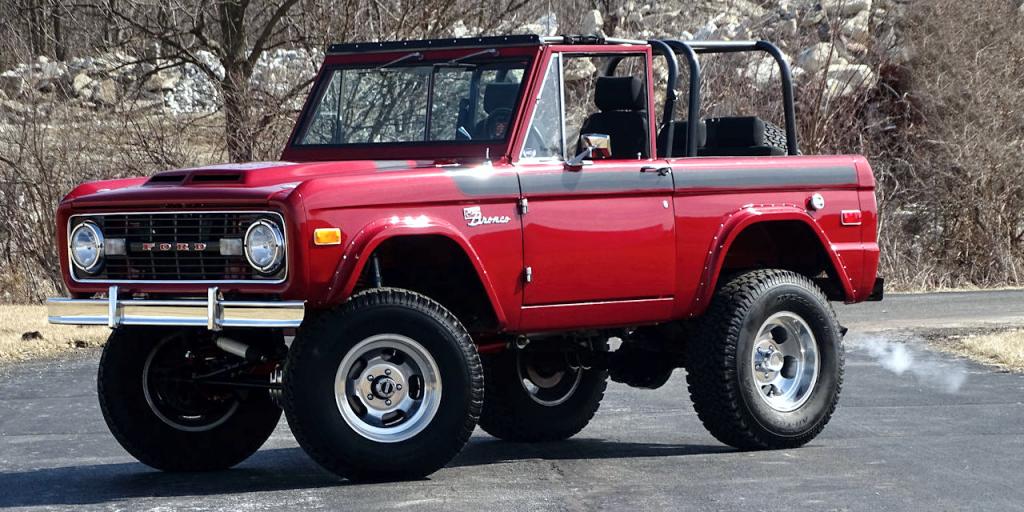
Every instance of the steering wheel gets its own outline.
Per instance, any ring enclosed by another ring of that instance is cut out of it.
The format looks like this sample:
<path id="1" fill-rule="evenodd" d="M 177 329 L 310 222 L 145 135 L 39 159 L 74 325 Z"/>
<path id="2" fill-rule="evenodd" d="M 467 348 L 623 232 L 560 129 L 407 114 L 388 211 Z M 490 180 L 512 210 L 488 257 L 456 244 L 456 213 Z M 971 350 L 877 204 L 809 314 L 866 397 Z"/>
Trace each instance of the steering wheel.
<path id="1" fill-rule="evenodd" d="M 513 112 L 511 108 L 497 108 L 494 112 L 490 113 L 487 118 L 484 130 L 485 138 L 491 140 L 500 139 L 504 139 L 507 133 Z"/>

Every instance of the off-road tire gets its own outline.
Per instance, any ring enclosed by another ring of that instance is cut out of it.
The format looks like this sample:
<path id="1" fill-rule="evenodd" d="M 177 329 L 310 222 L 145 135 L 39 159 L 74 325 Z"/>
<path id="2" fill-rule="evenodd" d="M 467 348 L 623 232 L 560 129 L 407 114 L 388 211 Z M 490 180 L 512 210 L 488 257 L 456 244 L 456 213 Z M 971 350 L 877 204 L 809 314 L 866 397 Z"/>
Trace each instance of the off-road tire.
<path id="1" fill-rule="evenodd" d="M 606 370 L 584 369 L 579 385 L 565 402 L 551 406 L 540 404 L 532 399 L 520 381 L 516 366 L 515 351 L 507 350 L 499 353 L 483 356 L 486 390 L 483 411 L 480 418 L 480 427 L 492 436 L 504 440 L 522 442 L 542 442 L 563 440 L 574 436 L 585 428 L 597 412 L 607 386 L 608 374 Z"/>
<path id="2" fill-rule="evenodd" d="M 798 447 L 815 438 L 829 421 L 838 401 L 843 377 L 843 351 L 841 330 L 833 310 L 821 290 L 808 278 L 792 272 L 780 270 L 758 270 L 740 274 L 725 280 L 716 293 L 708 310 L 697 326 L 697 336 L 689 345 L 687 380 L 691 397 L 698 416 L 712 435 L 723 443 L 742 449 L 777 449 Z M 743 382 L 750 369 L 748 352 L 761 323 L 772 314 L 784 310 L 800 314 L 815 336 L 821 366 L 816 383 L 805 403 L 792 412 L 779 412 L 769 407 L 755 394 L 756 387 Z"/>
<path id="3" fill-rule="evenodd" d="M 343 305 L 321 315 L 311 325 L 303 325 L 290 348 L 284 371 L 284 408 L 289 425 L 297 441 L 310 457 L 326 469 L 342 477 L 359 481 L 399 480 L 421 478 L 443 467 L 463 448 L 477 424 L 484 396 L 483 372 L 476 348 L 469 334 L 457 318 L 437 302 L 415 292 L 393 288 L 375 288 L 354 295 Z M 361 341 L 382 333 L 394 333 L 414 339 L 427 349 L 438 365 L 442 387 L 440 406 L 430 423 L 412 438 L 396 442 L 378 442 L 363 436 L 347 424 L 336 401 L 334 386 L 339 367 L 346 354 Z"/>
<path id="4" fill-rule="evenodd" d="M 101 411 L 111 432 L 124 449 L 141 462 L 156 469 L 179 472 L 223 470 L 236 465 L 255 453 L 272 434 L 281 416 L 281 409 L 274 404 L 265 390 L 244 390 L 238 408 L 227 420 L 210 430 L 198 432 L 180 430 L 162 421 L 148 404 L 143 388 L 143 371 L 150 352 L 173 331 L 167 328 L 145 327 L 120 327 L 113 332 L 108 339 L 101 357 L 98 374 L 98 392 Z"/>
<path id="5" fill-rule="evenodd" d="M 772 123 L 765 121 L 765 130 L 764 134 L 765 144 L 768 146 L 778 148 L 784 152 L 788 152 L 787 137 L 784 129 Z"/>

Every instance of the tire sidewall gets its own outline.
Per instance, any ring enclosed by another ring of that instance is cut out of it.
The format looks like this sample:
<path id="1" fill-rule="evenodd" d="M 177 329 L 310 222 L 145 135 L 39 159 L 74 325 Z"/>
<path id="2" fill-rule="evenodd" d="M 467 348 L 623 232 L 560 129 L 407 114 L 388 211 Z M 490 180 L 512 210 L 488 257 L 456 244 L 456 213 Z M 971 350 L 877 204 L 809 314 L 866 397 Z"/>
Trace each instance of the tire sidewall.
<path id="1" fill-rule="evenodd" d="M 318 454 L 358 461 L 358 465 L 341 461 L 352 473 L 398 475 L 423 473 L 421 465 L 408 472 L 401 464 L 417 460 L 444 460 L 437 468 L 429 468 L 429 472 L 442 466 L 462 446 L 454 433 L 463 429 L 471 412 L 472 371 L 455 333 L 444 321 L 417 309 L 395 305 L 372 305 L 331 319 L 327 336 L 314 336 L 296 343 L 311 343 L 300 367 L 289 368 L 297 363 L 291 356 L 286 363 L 286 411 L 289 421 L 299 421 L 317 432 L 305 442 L 315 444 L 309 449 L 315 458 Z M 393 443 L 378 442 L 362 436 L 345 421 L 337 404 L 335 384 L 341 362 L 353 347 L 367 338 L 381 334 L 398 334 L 412 339 L 424 347 L 437 364 L 441 386 L 440 404 L 430 423 L 411 438 Z"/>
<path id="2" fill-rule="evenodd" d="M 736 368 L 739 393 L 752 421 L 770 434 L 781 437 L 800 437 L 812 431 L 830 415 L 838 394 L 841 359 L 841 336 L 828 306 L 815 294 L 803 287 L 793 284 L 782 284 L 773 287 L 756 299 L 746 314 L 736 342 Z M 788 311 L 797 315 L 806 322 L 814 336 L 818 351 L 819 365 L 818 377 L 808 399 L 795 411 L 781 412 L 771 407 L 758 395 L 759 391 L 751 370 L 751 356 L 756 336 L 763 323 L 772 315 L 782 311 Z"/>
<path id="3" fill-rule="evenodd" d="M 170 425 L 159 418 L 147 401 L 144 390 L 144 371 L 148 357 L 168 337 L 176 334 L 165 329 L 142 327 L 120 327 L 110 335 L 102 353 L 97 380 L 97 385 L 101 409 L 108 427 L 122 446 L 137 459 L 154 468 L 166 470 L 203 470 L 224 469 L 240 462 L 257 450 L 272 433 L 282 412 L 271 401 L 267 392 L 248 390 L 231 416 L 210 430 L 192 431 L 182 430 Z"/>

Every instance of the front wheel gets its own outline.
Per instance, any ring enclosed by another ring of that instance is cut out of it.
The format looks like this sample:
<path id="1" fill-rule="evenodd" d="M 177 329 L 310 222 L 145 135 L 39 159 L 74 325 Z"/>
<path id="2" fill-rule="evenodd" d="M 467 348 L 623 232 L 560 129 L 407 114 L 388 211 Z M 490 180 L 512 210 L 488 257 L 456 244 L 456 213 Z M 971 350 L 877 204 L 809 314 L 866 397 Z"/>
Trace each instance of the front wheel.
<path id="1" fill-rule="evenodd" d="M 687 379 L 692 400 L 699 417 L 711 434 L 722 442 L 741 449 L 775 449 L 801 446 L 817 436 L 828 422 L 838 401 L 843 377 L 842 333 L 831 307 L 818 287 L 806 277 L 792 272 L 779 270 L 758 270 L 737 275 L 720 287 L 704 317 L 699 322 L 697 339 L 689 344 Z"/>
<path id="2" fill-rule="evenodd" d="M 148 327 L 120 327 L 111 334 L 104 349 L 99 366 L 98 393 L 103 416 L 116 439 L 132 456 L 151 467 L 167 471 L 202 471 L 226 469 L 248 458 L 268 439 L 279 421 L 281 410 L 274 404 L 266 390 L 237 388 L 204 384 L 194 377 L 220 371 L 232 357 L 219 350 L 202 331 L 191 329 L 167 329 Z"/>
<path id="3" fill-rule="evenodd" d="M 289 351 L 284 373 L 284 406 L 289 424 L 299 444 L 317 463 L 340 476 L 356 480 L 392 480 L 424 477 L 445 465 L 462 449 L 475 427 L 483 398 L 483 376 L 475 346 L 462 324 L 440 304 L 408 290 L 379 288 L 357 294 L 340 308 L 323 314 L 311 325 L 300 330 Z"/>

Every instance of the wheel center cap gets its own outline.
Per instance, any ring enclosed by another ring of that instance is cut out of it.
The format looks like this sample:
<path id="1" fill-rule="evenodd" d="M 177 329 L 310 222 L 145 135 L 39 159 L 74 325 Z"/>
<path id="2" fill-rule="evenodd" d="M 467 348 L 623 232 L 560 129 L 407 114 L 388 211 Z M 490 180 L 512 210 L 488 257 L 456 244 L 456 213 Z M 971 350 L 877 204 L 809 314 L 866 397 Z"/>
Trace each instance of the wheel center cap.
<path id="1" fill-rule="evenodd" d="M 396 383 L 392 378 L 385 376 L 377 378 L 373 385 L 373 392 L 378 398 L 385 399 L 391 398 L 396 393 Z"/>
<path id="2" fill-rule="evenodd" d="M 784 358 L 783 354 L 779 351 L 774 351 L 768 356 L 764 362 L 764 366 L 768 371 L 775 372 L 781 371 L 784 366 Z"/>

